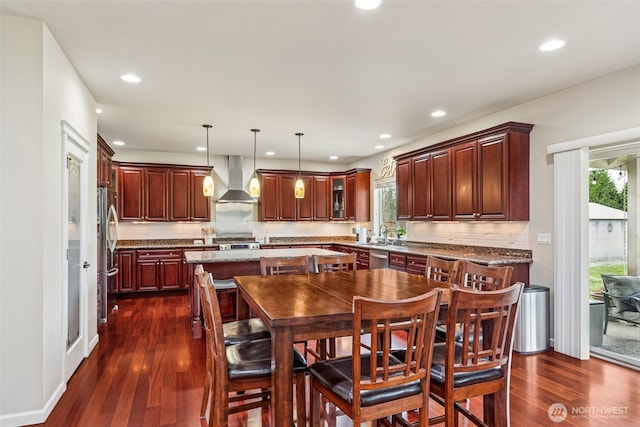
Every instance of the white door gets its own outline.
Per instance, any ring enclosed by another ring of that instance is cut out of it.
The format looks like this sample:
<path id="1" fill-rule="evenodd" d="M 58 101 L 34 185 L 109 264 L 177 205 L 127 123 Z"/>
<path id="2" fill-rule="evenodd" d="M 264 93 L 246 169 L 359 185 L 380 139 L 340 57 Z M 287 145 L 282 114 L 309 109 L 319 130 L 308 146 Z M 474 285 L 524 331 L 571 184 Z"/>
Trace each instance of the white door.
<path id="1" fill-rule="evenodd" d="M 64 374 L 67 381 L 75 371 L 86 355 L 87 342 L 87 333 L 86 329 L 88 313 L 87 300 L 87 276 L 89 265 L 87 261 L 88 235 L 87 231 L 88 193 L 88 149 L 86 141 L 69 126 L 63 123 L 63 135 L 65 151 L 64 163 L 63 206 L 64 231 L 66 247 L 64 265 L 63 325 L 66 339 L 65 348 L 66 349 Z"/>

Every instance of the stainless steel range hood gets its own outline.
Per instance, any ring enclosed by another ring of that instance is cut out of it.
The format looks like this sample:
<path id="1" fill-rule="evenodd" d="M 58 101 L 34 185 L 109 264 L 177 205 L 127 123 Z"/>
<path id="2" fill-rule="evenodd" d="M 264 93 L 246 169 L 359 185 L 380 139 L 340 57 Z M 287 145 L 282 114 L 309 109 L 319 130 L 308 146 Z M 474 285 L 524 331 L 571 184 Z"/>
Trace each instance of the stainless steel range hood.
<path id="1" fill-rule="evenodd" d="M 230 155 L 228 158 L 228 176 L 229 178 L 228 191 L 216 201 L 219 203 L 258 203 L 255 199 L 250 196 L 247 192 L 243 190 L 242 157 L 240 156 L 234 156 Z"/>

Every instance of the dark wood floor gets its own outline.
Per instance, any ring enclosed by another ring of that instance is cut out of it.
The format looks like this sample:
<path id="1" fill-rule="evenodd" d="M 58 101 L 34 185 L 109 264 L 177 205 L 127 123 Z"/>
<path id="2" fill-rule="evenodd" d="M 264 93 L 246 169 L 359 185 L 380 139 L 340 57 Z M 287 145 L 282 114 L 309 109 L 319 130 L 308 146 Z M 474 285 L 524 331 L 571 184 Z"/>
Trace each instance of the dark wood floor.
<path id="1" fill-rule="evenodd" d="M 71 378 L 67 390 L 43 426 L 203 426 L 199 416 L 204 374 L 204 340 L 193 340 L 190 335 L 186 294 L 120 299 L 118 312 L 110 316 L 108 324 L 99 326 L 100 342 Z M 514 357 L 512 372 L 511 407 L 512 426 L 636 426 L 640 417 L 640 372 L 595 359 L 580 361 L 551 351 L 544 354 Z M 268 416 L 258 410 L 230 418 L 230 427 L 257 425 L 262 419 L 268 425 Z M 570 413 L 562 423 L 552 423 L 548 415 L 548 408 L 555 403 L 563 404 Z M 480 410 L 480 401 L 472 400 L 471 407 Z M 338 419 L 338 426 L 350 424 L 348 420 Z"/>

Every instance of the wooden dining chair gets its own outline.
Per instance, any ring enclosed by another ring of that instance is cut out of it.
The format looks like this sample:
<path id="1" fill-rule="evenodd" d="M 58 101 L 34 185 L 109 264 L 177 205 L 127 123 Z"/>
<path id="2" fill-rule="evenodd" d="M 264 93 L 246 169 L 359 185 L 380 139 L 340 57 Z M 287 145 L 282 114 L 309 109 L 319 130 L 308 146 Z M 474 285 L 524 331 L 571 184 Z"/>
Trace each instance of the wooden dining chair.
<path id="1" fill-rule="evenodd" d="M 408 410 L 418 410 L 419 426 L 428 426 L 430 370 L 435 324 L 440 307 L 441 291 L 437 289 L 426 294 L 405 300 L 383 301 L 360 297 L 354 297 L 352 355 L 318 362 L 309 366 L 311 397 L 310 415 L 312 426 L 319 426 L 325 405 L 321 397 L 338 408 L 353 420 L 353 426 L 360 426 L 361 422 L 377 420 Z M 406 333 L 407 338 L 403 352 L 399 357 L 398 349 L 390 350 L 393 333 Z M 370 344 L 362 340 L 362 331 L 370 333 Z"/>
<path id="2" fill-rule="evenodd" d="M 211 275 L 207 274 L 200 287 L 202 307 L 204 313 L 207 353 L 205 387 L 200 416 L 205 419 L 209 407 L 209 427 L 228 426 L 228 415 L 256 408 L 269 406 L 271 402 L 272 363 L 271 358 L 271 338 L 263 339 L 227 346 L 224 338 L 219 304 Z M 294 353 L 293 357 L 296 392 L 296 402 L 297 420 L 300 425 L 306 425 L 306 404 L 305 381 L 306 361 L 299 351 L 292 349 Z"/>
<path id="3" fill-rule="evenodd" d="M 510 285 L 513 267 L 509 266 L 488 266 L 480 265 L 469 261 L 463 262 L 461 286 L 483 291 L 488 290 L 496 290 L 504 288 Z"/>
<path id="4" fill-rule="evenodd" d="M 225 341 L 225 345 L 230 345 L 242 343 L 265 338 L 270 338 L 270 333 L 260 318 L 250 318 L 227 322 L 222 325 L 223 333 Z M 206 272 L 201 264 L 198 264 L 195 269 L 194 281 L 202 287 L 210 274 Z M 214 280 L 214 287 L 216 285 Z"/>
<path id="5" fill-rule="evenodd" d="M 260 257 L 260 263 L 261 275 L 265 276 L 269 275 L 292 274 L 306 274 L 309 270 L 308 256 L 298 256 L 296 257 Z"/>
<path id="6" fill-rule="evenodd" d="M 461 288 L 452 290 L 447 315 L 447 328 L 452 331 L 461 320 L 461 342 L 452 334 L 447 334 L 446 342 L 434 344 L 430 389 L 432 398 L 444 407 L 444 415 L 430 420 L 431 423 L 445 422 L 446 427 L 456 425 L 459 412 L 476 424 L 481 425 L 509 425 L 509 389 L 514 329 L 521 295 L 525 285 L 519 282 L 511 286 L 495 291 L 479 291 Z M 484 424 L 481 419 L 461 403 L 474 396 L 485 396 L 483 410 Z M 484 337 L 480 339 L 481 330 Z"/>
<path id="7" fill-rule="evenodd" d="M 448 284 L 459 284 L 461 273 L 461 260 L 446 260 L 431 256 L 427 256 L 426 262 L 425 277 L 440 282 Z"/>
<path id="8" fill-rule="evenodd" d="M 317 273 L 355 270 L 357 269 L 356 258 L 356 253 L 349 253 L 351 254 L 329 255 L 313 255 L 313 270 Z"/>
<path id="9" fill-rule="evenodd" d="M 317 273 L 349 271 L 353 271 L 357 269 L 356 253 L 332 255 L 312 255 L 313 265 L 312 270 Z M 311 354 L 316 361 L 335 357 L 337 352 L 336 338 L 331 338 L 327 339 L 318 339 L 314 348 L 308 344 L 305 348 L 305 359 Z"/>

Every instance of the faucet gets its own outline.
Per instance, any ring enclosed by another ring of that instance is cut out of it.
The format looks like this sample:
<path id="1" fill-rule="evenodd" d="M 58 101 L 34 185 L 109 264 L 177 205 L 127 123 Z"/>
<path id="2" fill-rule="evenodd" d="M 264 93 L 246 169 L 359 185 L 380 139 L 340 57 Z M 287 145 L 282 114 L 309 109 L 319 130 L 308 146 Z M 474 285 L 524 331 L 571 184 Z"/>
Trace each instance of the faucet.
<path id="1" fill-rule="evenodd" d="M 379 228 L 379 235 L 384 238 L 384 243 L 388 242 L 387 241 L 388 233 L 387 227 L 385 224 L 381 224 Z M 384 227 L 384 231 L 383 233 L 383 229 Z"/>

